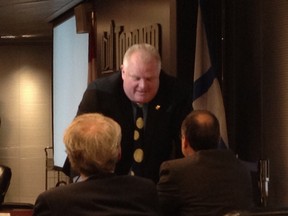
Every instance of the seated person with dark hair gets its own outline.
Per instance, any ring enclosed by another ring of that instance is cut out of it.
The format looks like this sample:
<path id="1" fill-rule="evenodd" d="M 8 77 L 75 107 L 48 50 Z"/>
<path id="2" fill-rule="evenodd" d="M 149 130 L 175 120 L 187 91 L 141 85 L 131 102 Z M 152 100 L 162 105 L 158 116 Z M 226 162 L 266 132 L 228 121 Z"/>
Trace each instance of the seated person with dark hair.
<path id="1" fill-rule="evenodd" d="M 63 216 L 65 215 L 74 216 L 103 215 L 142 215 L 151 216 L 158 215 L 158 198 L 155 184 L 150 180 L 139 177 L 125 175 L 117 177 L 114 173 L 115 166 L 121 155 L 121 149 L 120 145 L 121 135 L 120 125 L 110 118 L 100 114 L 95 113 L 93 114 L 84 114 L 76 117 L 67 129 L 64 135 L 64 141 L 66 149 L 72 168 L 80 174 L 80 181 L 64 186 L 60 186 L 49 190 L 39 195 L 36 201 L 34 209 L 34 216 Z"/>
<path id="2" fill-rule="evenodd" d="M 181 127 L 182 145 L 182 151 L 185 157 L 181 159 L 167 161 L 162 163 L 160 170 L 160 179 L 157 186 L 161 210 L 164 216 L 170 215 L 173 216 L 182 215 L 180 216 L 191 215 L 195 216 L 202 215 L 209 215 L 214 216 L 221 215 L 233 210 L 243 210 L 251 208 L 253 205 L 252 183 L 250 173 L 246 168 L 235 156 L 230 150 L 220 150 L 216 148 L 220 139 L 219 123 L 216 117 L 210 112 L 203 110 L 197 110 L 190 113 L 184 120 Z"/>

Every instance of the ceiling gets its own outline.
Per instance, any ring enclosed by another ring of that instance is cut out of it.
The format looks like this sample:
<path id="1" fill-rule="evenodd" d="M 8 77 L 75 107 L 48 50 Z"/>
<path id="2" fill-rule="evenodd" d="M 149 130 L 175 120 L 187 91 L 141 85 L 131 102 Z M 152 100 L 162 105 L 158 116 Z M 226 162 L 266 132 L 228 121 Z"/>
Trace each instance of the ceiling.
<path id="1" fill-rule="evenodd" d="M 52 40 L 52 26 L 51 21 L 66 11 L 70 9 L 82 1 L 83 0 L 0 0 L 0 43 L 8 41 L 27 40 Z"/>

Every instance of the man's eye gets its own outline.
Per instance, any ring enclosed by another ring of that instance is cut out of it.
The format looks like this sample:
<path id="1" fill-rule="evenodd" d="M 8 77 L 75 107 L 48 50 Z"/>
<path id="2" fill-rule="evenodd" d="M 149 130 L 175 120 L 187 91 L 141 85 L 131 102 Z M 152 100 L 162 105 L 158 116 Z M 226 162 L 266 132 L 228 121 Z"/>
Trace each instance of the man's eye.
<path id="1" fill-rule="evenodd" d="M 133 80 L 136 81 L 140 80 L 140 78 L 138 77 L 132 77 Z"/>

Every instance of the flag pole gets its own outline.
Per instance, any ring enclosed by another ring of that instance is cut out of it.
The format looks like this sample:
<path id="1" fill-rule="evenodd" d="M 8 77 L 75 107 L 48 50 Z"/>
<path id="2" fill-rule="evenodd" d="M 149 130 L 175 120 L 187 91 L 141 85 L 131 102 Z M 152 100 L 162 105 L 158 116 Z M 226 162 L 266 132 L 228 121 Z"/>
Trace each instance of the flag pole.
<path id="1" fill-rule="evenodd" d="M 88 54 L 88 84 L 97 78 L 96 61 L 96 34 L 95 21 L 95 17 L 94 10 L 92 10 L 90 19 L 91 19 L 89 35 Z"/>
<path id="2" fill-rule="evenodd" d="M 226 30 L 226 25 L 225 21 L 226 19 L 226 15 L 225 0 L 222 0 L 221 3 L 221 87 L 222 85 L 221 91 L 223 96 L 223 92 L 225 81 L 224 75 L 225 71 L 224 66 L 225 68 L 225 50 L 226 34 L 225 36 Z"/>

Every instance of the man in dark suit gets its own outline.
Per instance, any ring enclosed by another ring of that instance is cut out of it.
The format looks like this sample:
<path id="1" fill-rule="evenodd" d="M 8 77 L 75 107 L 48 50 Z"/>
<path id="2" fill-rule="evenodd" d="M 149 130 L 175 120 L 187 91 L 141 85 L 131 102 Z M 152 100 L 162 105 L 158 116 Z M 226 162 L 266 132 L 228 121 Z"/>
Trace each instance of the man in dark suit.
<path id="1" fill-rule="evenodd" d="M 117 215 L 121 216 L 130 215 L 138 215 L 155 216 L 159 214 L 158 198 L 155 184 L 151 180 L 135 176 L 118 176 L 114 174 L 115 165 L 121 156 L 121 148 L 120 144 L 121 136 L 121 128 L 114 120 L 97 113 L 86 114 L 76 117 L 64 133 L 64 141 L 69 159 L 71 163 L 71 167 L 80 174 L 79 182 L 54 188 L 44 192 L 38 196 L 34 208 L 34 216 L 68 216 L 109 215 Z"/>
<path id="2" fill-rule="evenodd" d="M 118 174 L 130 174 L 132 165 L 136 159 L 142 173 L 138 175 L 151 179 L 156 183 L 159 178 L 159 167 L 162 162 L 169 159 L 182 156 L 180 145 L 179 133 L 181 123 L 184 118 L 192 109 L 192 91 L 190 86 L 185 85 L 175 78 L 164 73 L 161 69 L 161 60 L 158 51 L 152 46 L 148 44 L 136 44 L 129 48 L 124 55 L 121 71 L 104 78 L 100 78 L 91 83 L 85 92 L 79 107 L 77 115 L 94 112 L 99 112 L 112 118 L 119 123 L 122 129 L 122 159 L 117 163 L 115 172 Z M 134 145 L 134 121 L 137 105 L 142 108 L 144 115 L 144 133 L 141 148 L 139 152 Z"/>
<path id="3" fill-rule="evenodd" d="M 196 216 L 200 215 L 213 216 L 223 215 L 227 212 L 234 210 L 247 210 L 253 206 L 252 184 L 250 173 L 246 168 L 235 156 L 230 150 L 218 150 L 217 146 L 220 139 L 219 123 L 215 116 L 208 111 L 198 110 L 190 113 L 185 119 L 182 124 L 181 130 L 182 138 L 182 151 L 185 157 L 181 159 L 167 161 L 162 164 L 160 170 L 160 179 L 157 187 L 160 205 L 162 211 L 164 216 L 191 215 Z"/>

